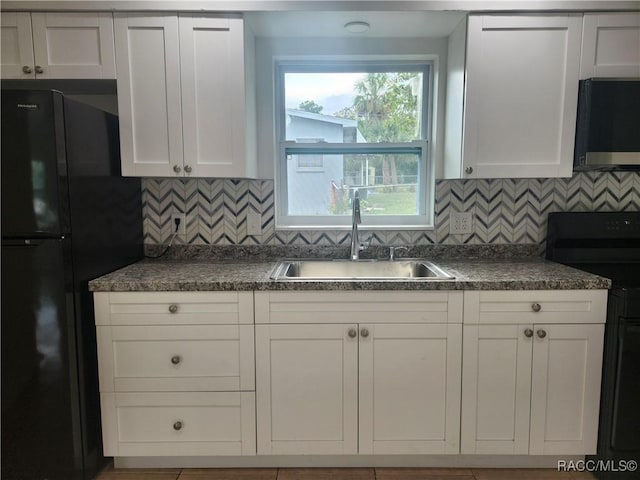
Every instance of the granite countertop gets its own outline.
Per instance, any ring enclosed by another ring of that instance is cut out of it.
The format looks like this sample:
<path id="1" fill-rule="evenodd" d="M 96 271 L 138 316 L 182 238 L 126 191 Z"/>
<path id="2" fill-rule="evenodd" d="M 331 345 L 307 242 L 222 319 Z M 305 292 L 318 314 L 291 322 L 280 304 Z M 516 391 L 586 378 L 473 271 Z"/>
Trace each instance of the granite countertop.
<path id="1" fill-rule="evenodd" d="M 88 288 L 92 291 L 239 291 L 262 290 L 519 290 L 608 289 L 611 284 L 610 280 L 569 267 L 534 257 L 496 259 L 426 258 L 455 276 L 455 280 L 431 280 L 409 279 L 382 281 L 377 280 L 345 281 L 322 280 L 306 281 L 277 281 L 269 278 L 279 261 L 263 259 L 252 261 L 245 257 L 231 261 L 209 260 L 198 258 L 159 260 L 144 260 L 91 281 Z"/>

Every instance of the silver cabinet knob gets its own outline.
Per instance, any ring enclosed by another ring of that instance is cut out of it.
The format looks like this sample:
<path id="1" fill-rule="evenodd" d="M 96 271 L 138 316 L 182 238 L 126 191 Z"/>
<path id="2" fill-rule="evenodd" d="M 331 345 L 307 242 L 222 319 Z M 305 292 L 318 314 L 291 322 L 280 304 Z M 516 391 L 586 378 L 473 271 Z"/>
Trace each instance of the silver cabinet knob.
<path id="1" fill-rule="evenodd" d="M 526 328 L 524 332 L 525 337 L 530 338 L 533 336 L 533 330 L 529 328 Z"/>
<path id="2" fill-rule="evenodd" d="M 538 329 L 537 332 L 536 331 L 538 337 L 542 339 L 546 337 L 547 336 L 547 332 L 546 331 L 542 329 Z"/>
<path id="3" fill-rule="evenodd" d="M 538 303 L 533 303 L 531 306 L 532 311 L 537 313 L 541 311 L 541 305 Z"/>
<path id="4" fill-rule="evenodd" d="M 182 360 L 180 355 L 175 355 L 171 357 L 171 362 L 173 365 L 177 365 L 180 364 L 181 360 Z"/>
<path id="5" fill-rule="evenodd" d="M 348 336 L 351 338 L 355 338 L 357 335 L 357 330 L 354 328 L 350 328 L 348 331 Z"/>
<path id="6" fill-rule="evenodd" d="M 176 432 L 177 431 L 181 430 L 183 428 L 183 424 L 182 421 L 176 421 L 175 423 L 174 421 L 173 428 Z"/>
<path id="7" fill-rule="evenodd" d="M 178 305 L 176 304 L 171 304 L 168 309 L 170 313 L 174 314 L 177 313 L 178 309 Z"/>
<path id="8" fill-rule="evenodd" d="M 363 338 L 367 338 L 369 335 L 369 333 L 368 329 L 364 328 L 362 328 L 360 332 L 360 333 Z"/>
<path id="9" fill-rule="evenodd" d="M 36 74 L 43 74 L 44 72 L 43 68 L 41 66 L 37 65 L 36 64 L 35 69 Z"/>
<path id="10" fill-rule="evenodd" d="M 177 165 L 174 165 L 173 167 L 173 171 L 178 174 L 179 173 L 181 172 L 181 167 Z"/>
<path id="11" fill-rule="evenodd" d="M 465 168 L 465 173 L 470 174 L 474 173 L 473 172 L 473 167 L 470 166 Z"/>
<path id="12" fill-rule="evenodd" d="M 191 173 L 192 171 L 192 167 L 189 165 L 187 165 L 184 167 L 184 171 L 187 173 Z"/>
<path id="13" fill-rule="evenodd" d="M 25 74 L 31 74 L 33 70 L 31 70 L 33 69 L 29 66 L 26 65 L 22 67 L 22 72 Z"/>

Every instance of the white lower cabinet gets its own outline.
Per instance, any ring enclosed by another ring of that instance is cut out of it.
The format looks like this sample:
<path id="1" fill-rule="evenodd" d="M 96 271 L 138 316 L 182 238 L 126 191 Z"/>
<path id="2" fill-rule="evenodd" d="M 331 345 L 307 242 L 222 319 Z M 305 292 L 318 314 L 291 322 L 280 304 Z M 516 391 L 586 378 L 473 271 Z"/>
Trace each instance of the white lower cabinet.
<path id="1" fill-rule="evenodd" d="M 155 393 L 101 393 L 101 399 L 104 452 L 105 456 L 202 456 L 225 455 L 255 455 L 255 392 L 203 392 Z"/>
<path id="2" fill-rule="evenodd" d="M 582 291 L 542 292 L 465 292 L 465 320 L 464 331 L 461 454 L 581 455 L 595 453 L 596 449 L 606 297 L 606 291 Z M 542 324 L 533 321 L 539 317 Z"/>
<path id="3" fill-rule="evenodd" d="M 117 457 L 282 455 L 440 455 L 444 454 L 511 455 L 584 455 L 596 452 L 601 369 L 607 290 L 522 291 L 494 291 L 310 291 L 95 293 L 95 299 L 104 454 Z"/>
<path id="4" fill-rule="evenodd" d="M 604 324 L 582 325 L 555 325 L 535 324 L 535 329 L 532 374 L 531 424 L 529 453 L 533 455 L 570 454 L 596 454 L 604 329 Z"/>
<path id="5" fill-rule="evenodd" d="M 438 454 L 459 452 L 459 430 L 461 347 L 461 293 L 454 292 L 256 292 L 256 339 L 256 375 L 258 454 Z M 290 324 L 269 324 L 289 317 Z M 323 317 L 326 323 L 316 323 Z"/>
<path id="6" fill-rule="evenodd" d="M 358 450 L 357 430 L 358 426 L 358 341 L 357 334 L 351 337 L 349 331 L 356 331 L 356 325 L 313 324 L 309 325 L 256 325 L 256 346 L 257 382 L 258 454 L 356 454 Z"/>
<path id="7" fill-rule="evenodd" d="M 255 455 L 255 377 L 253 303 L 253 292 L 139 292 L 112 293 L 95 293 L 96 321 L 104 454 L 108 456 L 184 456 Z"/>
<path id="8" fill-rule="evenodd" d="M 373 324 L 369 326 L 360 326 L 359 359 L 359 454 L 442 454 L 459 452 L 460 372 L 461 368 L 462 328 L 461 324 Z"/>

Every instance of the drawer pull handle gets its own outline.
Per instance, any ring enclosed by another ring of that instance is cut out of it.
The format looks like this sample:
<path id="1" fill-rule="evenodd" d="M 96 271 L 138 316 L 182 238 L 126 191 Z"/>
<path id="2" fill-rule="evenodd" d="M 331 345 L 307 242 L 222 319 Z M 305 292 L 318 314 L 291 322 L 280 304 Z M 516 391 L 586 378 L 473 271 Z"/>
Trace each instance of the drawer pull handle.
<path id="1" fill-rule="evenodd" d="M 541 329 L 540 329 L 536 331 L 538 337 L 542 339 L 546 337 L 547 333 L 545 330 Z"/>
<path id="2" fill-rule="evenodd" d="M 357 335 L 357 330 L 354 328 L 350 328 L 348 331 L 348 336 L 351 338 L 355 338 Z"/>
<path id="3" fill-rule="evenodd" d="M 183 427 L 183 425 L 182 421 L 175 421 L 173 425 L 173 429 L 176 431 L 180 431 Z"/>
<path id="4" fill-rule="evenodd" d="M 26 65 L 22 67 L 22 72 L 25 74 L 31 74 L 32 72 L 32 68 L 29 66 Z"/>
<path id="5" fill-rule="evenodd" d="M 363 338 L 367 338 L 369 336 L 369 332 L 368 329 L 364 328 L 362 328 L 360 333 Z"/>
<path id="6" fill-rule="evenodd" d="M 174 314 L 177 313 L 178 309 L 178 305 L 176 304 L 171 304 L 168 309 L 170 313 Z"/>
<path id="7" fill-rule="evenodd" d="M 171 363 L 174 365 L 176 365 L 180 364 L 181 360 L 181 356 L 177 355 L 173 355 L 171 359 Z"/>
<path id="8" fill-rule="evenodd" d="M 44 73 L 44 69 L 41 66 L 37 65 L 36 64 L 35 69 L 36 74 L 42 74 Z"/>
<path id="9" fill-rule="evenodd" d="M 529 328 L 526 328 L 524 332 L 525 337 L 530 338 L 533 336 L 533 330 Z"/>
<path id="10" fill-rule="evenodd" d="M 533 303 L 531 306 L 532 311 L 537 313 L 541 311 L 541 305 L 538 303 Z"/>

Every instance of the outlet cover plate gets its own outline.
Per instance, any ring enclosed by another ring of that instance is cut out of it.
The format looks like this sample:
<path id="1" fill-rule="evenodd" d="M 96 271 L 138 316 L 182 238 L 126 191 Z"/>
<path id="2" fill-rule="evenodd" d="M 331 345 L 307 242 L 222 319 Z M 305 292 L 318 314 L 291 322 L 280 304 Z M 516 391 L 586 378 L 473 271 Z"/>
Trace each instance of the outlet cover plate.
<path id="1" fill-rule="evenodd" d="M 262 228 L 261 224 L 262 222 L 262 218 L 261 214 L 254 212 L 249 212 L 247 215 L 247 235 L 262 235 Z"/>
<path id="2" fill-rule="evenodd" d="M 450 234 L 469 234 L 473 233 L 473 214 L 469 212 L 452 212 L 450 215 Z"/>
<path id="3" fill-rule="evenodd" d="M 171 229 L 172 235 L 175 230 L 175 219 L 179 219 L 180 220 L 180 224 L 178 228 L 178 236 L 182 236 L 186 235 L 186 215 L 183 213 L 173 213 L 171 217 Z"/>

